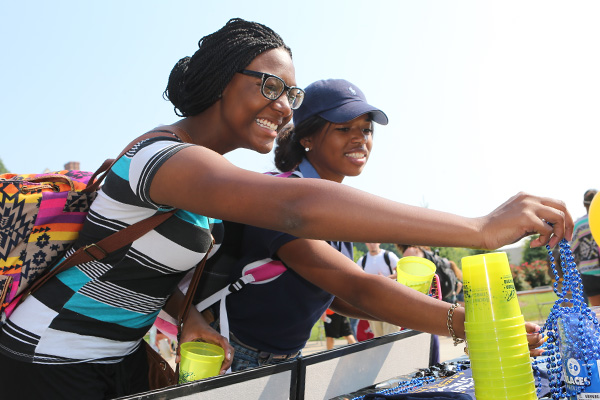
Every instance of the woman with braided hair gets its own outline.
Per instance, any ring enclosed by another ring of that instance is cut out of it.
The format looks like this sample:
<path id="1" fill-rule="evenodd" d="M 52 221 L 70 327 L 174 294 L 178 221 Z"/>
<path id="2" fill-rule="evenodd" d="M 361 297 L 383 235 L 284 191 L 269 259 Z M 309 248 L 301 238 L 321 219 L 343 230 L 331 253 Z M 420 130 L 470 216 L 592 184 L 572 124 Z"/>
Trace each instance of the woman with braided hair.
<path id="1" fill-rule="evenodd" d="M 163 306 L 175 316 L 183 298 L 176 283 L 205 256 L 213 237 L 220 244 L 220 219 L 286 232 L 299 237 L 350 241 L 396 243 L 409 241 L 440 246 L 496 248 L 535 232 L 542 234 L 533 245 L 555 244 L 564 236 L 571 237 L 573 222 L 562 202 L 519 193 L 485 217 L 468 218 L 396 203 L 322 179 L 281 179 L 237 168 L 222 155 L 240 147 L 268 154 L 277 135 L 292 118 L 293 111 L 301 105 L 304 92 L 297 87 L 291 51 L 277 34 L 263 25 L 234 18 L 218 31 L 201 39 L 196 53 L 179 61 L 171 73 L 165 93 L 182 119 L 161 129 L 165 135 L 141 141 L 116 162 L 92 206 L 75 250 L 156 213 L 177 209 L 175 216 L 137 240 L 100 261 L 76 265 L 57 275 L 17 307 L 0 331 L 0 384 L 5 398 L 112 398 L 148 389 L 146 358 L 140 343 Z M 182 341 L 201 339 L 225 347 L 224 370 L 232 363 L 231 345 L 207 324 L 200 313 L 192 312 L 187 320 Z M 458 308 L 455 313 L 457 335 L 463 336 L 464 311 Z M 432 306 L 430 312 L 444 319 L 449 307 Z M 417 323 L 415 329 L 429 330 Z"/>

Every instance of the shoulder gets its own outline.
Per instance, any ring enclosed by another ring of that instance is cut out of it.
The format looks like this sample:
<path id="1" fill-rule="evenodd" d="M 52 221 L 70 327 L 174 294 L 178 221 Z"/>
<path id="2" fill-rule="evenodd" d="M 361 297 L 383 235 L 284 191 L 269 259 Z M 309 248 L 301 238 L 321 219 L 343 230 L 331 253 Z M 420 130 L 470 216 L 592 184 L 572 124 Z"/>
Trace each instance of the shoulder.
<path id="1" fill-rule="evenodd" d="M 582 234 L 584 231 L 588 231 L 589 229 L 589 220 L 587 215 L 584 216 L 576 220 L 574 224 L 574 235 L 575 237 Z"/>

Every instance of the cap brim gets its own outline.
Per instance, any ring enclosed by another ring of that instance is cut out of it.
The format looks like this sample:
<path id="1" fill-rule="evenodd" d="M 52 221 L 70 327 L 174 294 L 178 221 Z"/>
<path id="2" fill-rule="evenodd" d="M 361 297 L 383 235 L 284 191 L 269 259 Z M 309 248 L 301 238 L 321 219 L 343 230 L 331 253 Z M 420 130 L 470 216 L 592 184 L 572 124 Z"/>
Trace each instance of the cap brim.
<path id="1" fill-rule="evenodd" d="M 344 123 L 356 118 L 367 113 L 371 113 L 373 121 L 381 125 L 388 125 L 388 117 L 384 112 L 362 101 L 352 101 L 336 108 L 319 113 L 319 116 L 333 123 Z"/>

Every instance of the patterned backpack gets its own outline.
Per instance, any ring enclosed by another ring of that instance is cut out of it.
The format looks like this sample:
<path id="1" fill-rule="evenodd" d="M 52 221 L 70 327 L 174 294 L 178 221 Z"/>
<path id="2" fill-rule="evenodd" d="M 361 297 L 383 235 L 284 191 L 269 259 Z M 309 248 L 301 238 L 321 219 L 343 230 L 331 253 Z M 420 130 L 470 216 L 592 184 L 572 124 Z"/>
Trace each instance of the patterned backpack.
<path id="1" fill-rule="evenodd" d="M 64 170 L 47 174 L 28 174 L 24 175 L 8 174 L 0 174 L 0 310 L 9 315 L 15 305 L 12 301 L 50 266 L 55 264 L 78 237 L 91 203 L 97 194 L 95 190 L 86 188 L 92 176 L 91 172 Z"/>
<path id="2" fill-rule="evenodd" d="M 21 295 L 30 293 L 50 278 L 66 268 L 84 262 L 101 259 L 112 252 L 132 242 L 157 226 L 173 214 L 173 212 L 159 214 L 125 228 L 96 243 L 81 248 L 60 264 L 60 268 L 52 269 L 62 258 L 77 238 L 93 201 L 102 182 L 115 162 L 137 143 L 142 140 L 174 134 L 186 141 L 191 141 L 186 133 L 177 129 L 176 133 L 169 127 L 148 132 L 130 143 L 116 159 L 107 159 L 95 173 L 73 170 L 66 170 L 45 174 L 0 174 L 0 311 L 1 315 L 0 326 L 22 299 Z"/>

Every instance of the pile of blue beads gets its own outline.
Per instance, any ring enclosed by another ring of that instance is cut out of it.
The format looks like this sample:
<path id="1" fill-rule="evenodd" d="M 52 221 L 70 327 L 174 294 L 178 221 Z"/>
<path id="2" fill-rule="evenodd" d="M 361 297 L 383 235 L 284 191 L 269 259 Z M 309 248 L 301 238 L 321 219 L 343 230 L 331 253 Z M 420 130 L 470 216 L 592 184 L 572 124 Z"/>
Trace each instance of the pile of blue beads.
<path id="1" fill-rule="evenodd" d="M 546 322 L 540 332 L 547 337 L 544 356 L 533 361 L 532 366 L 537 379 L 538 391 L 541 384 L 539 365 L 545 363 L 548 374 L 552 400 L 563 398 L 574 398 L 590 385 L 592 371 L 591 366 L 596 360 L 600 360 L 600 334 L 596 315 L 591 311 L 583 297 L 581 277 L 578 271 L 568 242 L 563 238 L 560 243 L 560 264 L 563 274 L 562 282 L 559 289 L 560 276 L 557 270 L 552 250 L 546 245 L 554 277 L 553 289 L 558 298 L 553 306 Z M 581 361 L 586 368 L 588 376 L 585 385 L 576 386 L 564 383 L 563 375 L 563 356 L 568 353 L 569 357 Z"/>
<path id="2" fill-rule="evenodd" d="M 415 389 L 429 383 L 433 382 L 436 379 L 433 377 L 428 377 L 424 377 L 414 378 L 408 381 L 400 382 L 398 386 L 382 390 L 375 392 L 378 394 L 387 395 L 391 395 L 411 392 Z M 365 395 L 355 397 L 351 400 L 359 400 L 364 399 Z"/>

